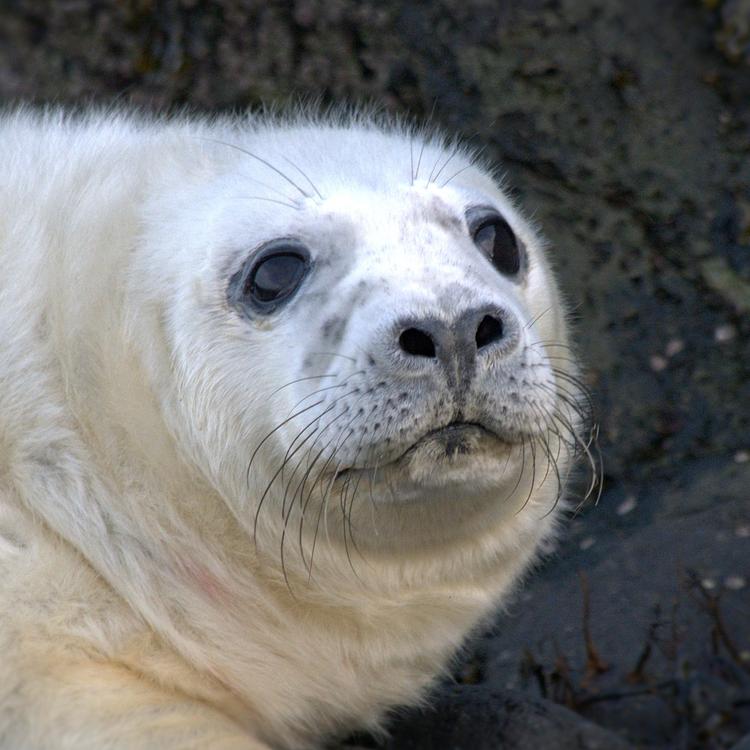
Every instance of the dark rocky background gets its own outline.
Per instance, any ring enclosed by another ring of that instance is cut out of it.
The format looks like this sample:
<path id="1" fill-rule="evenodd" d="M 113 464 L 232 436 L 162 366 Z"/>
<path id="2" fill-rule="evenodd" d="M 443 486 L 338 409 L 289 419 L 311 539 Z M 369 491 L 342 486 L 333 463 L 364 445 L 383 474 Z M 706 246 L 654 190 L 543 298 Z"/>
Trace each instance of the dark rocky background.
<path id="1" fill-rule="evenodd" d="M 395 714 L 391 740 L 351 739 L 362 747 L 443 749 L 540 748 L 731 748 L 750 731 L 750 134 L 750 0 L 436 0 L 429 2 L 310 0 L 284 2 L 168 0 L 0 0 L 0 100 L 73 103 L 122 101 L 160 110 L 182 104 L 208 110 L 234 109 L 314 94 L 324 102 L 374 100 L 387 110 L 428 118 L 485 146 L 489 155 L 504 165 L 524 205 L 538 218 L 552 242 L 556 265 L 577 317 L 578 333 L 599 415 L 606 481 L 601 501 L 571 518 L 565 538 L 493 627 L 476 639 L 456 667 L 455 677 L 435 694 L 435 710 Z"/>

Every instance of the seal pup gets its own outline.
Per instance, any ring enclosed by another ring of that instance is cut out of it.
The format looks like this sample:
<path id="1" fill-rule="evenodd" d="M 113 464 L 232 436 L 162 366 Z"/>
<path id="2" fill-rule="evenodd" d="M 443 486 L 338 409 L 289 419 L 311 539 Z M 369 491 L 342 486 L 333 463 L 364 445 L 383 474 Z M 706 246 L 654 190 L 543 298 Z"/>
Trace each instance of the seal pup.
<path id="1" fill-rule="evenodd" d="M 107 113 L 83 115 L 19 110 L 0 120 L 0 591 L 0 747 L 4 750 L 174 748 L 309 748 L 355 727 L 377 729 L 388 707 L 417 702 L 470 632 L 497 608 L 553 532 L 580 431 L 580 391 L 563 305 L 540 238 L 475 154 L 433 134 L 359 114 L 337 117 L 162 119 Z"/>

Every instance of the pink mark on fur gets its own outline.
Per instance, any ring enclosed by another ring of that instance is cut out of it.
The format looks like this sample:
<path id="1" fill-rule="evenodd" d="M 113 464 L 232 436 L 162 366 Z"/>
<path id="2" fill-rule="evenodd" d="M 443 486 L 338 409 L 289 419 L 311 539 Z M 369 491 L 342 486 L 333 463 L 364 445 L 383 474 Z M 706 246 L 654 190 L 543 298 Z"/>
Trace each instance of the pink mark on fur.
<path id="1" fill-rule="evenodd" d="M 192 560 L 181 558 L 179 561 L 179 567 L 184 576 L 191 582 L 212 601 L 217 604 L 228 605 L 231 599 L 229 592 L 219 579 L 206 567 Z"/>

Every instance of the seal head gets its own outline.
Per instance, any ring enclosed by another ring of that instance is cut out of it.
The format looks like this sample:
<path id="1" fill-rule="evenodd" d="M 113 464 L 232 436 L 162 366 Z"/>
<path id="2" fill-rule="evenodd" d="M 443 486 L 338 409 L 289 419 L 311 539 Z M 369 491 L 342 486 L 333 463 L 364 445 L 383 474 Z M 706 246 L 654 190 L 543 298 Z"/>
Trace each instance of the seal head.
<path id="1" fill-rule="evenodd" d="M 191 322 L 172 352 L 183 398 L 173 405 L 182 424 L 176 433 L 192 435 L 188 448 L 256 538 L 275 538 L 293 527 L 308 564 L 317 538 L 385 554 L 464 539 L 512 521 L 526 505 L 539 517 L 552 511 L 564 485 L 577 417 L 561 387 L 568 366 L 555 367 L 554 350 L 567 345 L 567 330 L 557 287 L 544 255 L 543 242 L 491 178 L 461 148 L 446 152 L 439 143 L 427 141 L 420 157 L 432 170 L 414 168 L 414 151 L 402 134 L 331 128 L 281 133 L 259 157 L 251 141 L 232 148 L 214 145 L 236 159 L 233 170 L 209 186 L 199 212 L 159 237 L 159 253 L 195 254 L 168 314 Z M 211 229 L 186 233 L 183 226 L 197 221 Z M 194 351 L 202 352 L 200 370 L 194 366 Z M 325 162 L 311 155 L 326 150 Z"/>

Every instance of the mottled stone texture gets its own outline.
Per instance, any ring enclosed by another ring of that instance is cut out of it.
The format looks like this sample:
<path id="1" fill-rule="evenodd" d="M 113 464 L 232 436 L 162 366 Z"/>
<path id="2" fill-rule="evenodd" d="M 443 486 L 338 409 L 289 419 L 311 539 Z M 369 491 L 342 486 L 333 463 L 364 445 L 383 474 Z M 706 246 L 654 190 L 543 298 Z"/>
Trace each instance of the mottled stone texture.
<path id="1" fill-rule="evenodd" d="M 616 742 L 576 717 L 581 715 L 641 748 L 728 748 L 750 729 L 750 320 L 750 3 L 744 0 L 438 0 L 428 3 L 328 0 L 277 2 L 170 0 L 157 1 L 5 0 L 0 5 L 0 96 L 4 102 L 134 102 L 150 110 L 186 105 L 202 109 L 233 109 L 314 97 L 325 103 L 370 100 L 389 110 L 427 117 L 486 146 L 486 153 L 503 165 L 519 196 L 544 227 L 574 314 L 600 418 L 606 480 L 602 502 L 571 520 L 569 537 L 530 581 L 524 593 L 457 667 L 457 683 L 436 696 L 440 712 L 396 718 L 390 748 L 616 748 Z"/>

